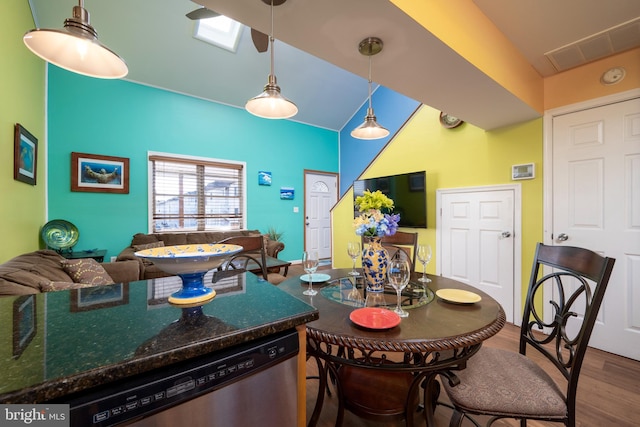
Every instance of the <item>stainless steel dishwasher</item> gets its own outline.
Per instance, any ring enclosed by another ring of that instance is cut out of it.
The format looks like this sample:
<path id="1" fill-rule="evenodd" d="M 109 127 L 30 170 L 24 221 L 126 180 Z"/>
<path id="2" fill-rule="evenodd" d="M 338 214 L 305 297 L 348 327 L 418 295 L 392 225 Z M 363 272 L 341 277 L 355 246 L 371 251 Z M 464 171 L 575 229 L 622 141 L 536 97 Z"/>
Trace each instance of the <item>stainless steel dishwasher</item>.
<path id="1" fill-rule="evenodd" d="M 159 427 L 180 425 L 218 427 L 282 427 L 295 426 L 297 418 L 297 357 L 299 348 L 297 331 L 292 330 L 209 355 L 108 386 L 70 401 L 71 426 L 102 427 L 120 425 L 129 425 L 139 427 Z"/>

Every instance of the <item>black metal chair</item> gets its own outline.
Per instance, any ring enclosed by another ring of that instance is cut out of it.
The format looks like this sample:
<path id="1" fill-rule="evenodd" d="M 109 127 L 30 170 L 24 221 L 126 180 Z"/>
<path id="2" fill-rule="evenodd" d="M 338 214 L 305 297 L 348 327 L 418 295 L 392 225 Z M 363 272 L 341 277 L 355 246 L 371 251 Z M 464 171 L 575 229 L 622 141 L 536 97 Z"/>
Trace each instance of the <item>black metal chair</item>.
<path id="1" fill-rule="evenodd" d="M 489 415 L 488 425 L 501 418 L 519 419 L 521 426 L 526 426 L 526 419 L 541 420 L 560 423 L 572 427 L 576 426 L 576 395 L 579 376 L 587 347 L 615 261 L 583 248 L 560 246 L 548 246 L 538 243 L 524 309 L 520 335 L 519 352 L 484 347 L 468 361 L 466 369 L 456 372 L 458 385 L 453 377 L 442 378 L 442 382 L 454 408 L 449 427 L 460 426 L 466 414 Z M 529 348 L 539 351 L 561 374 L 565 380 L 561 387 L 543 368 L 526 355 Z M 544 318 L 540 306 L 544 290 L 544 300 L 550 302 L 553 312 Z M 542 273 L 542 267 L 548 267 L 551 272 Z M 552 298 L 546 293 L 553 288 Z"/>
<path id="2" fill-rule="evenodd" d="M 283 275 L 273 272 L 269 272 L 267 268 L 266 251 L 263 236 L 239 236 L 227 238 L 219 242 L 217 242 L 242 246 L 243 250 L 229 258 L 214 274 L 212 279 L 214 282 L 224 277 L 242 273 L 246 271 L 253 271 L 267 281 L 275 285 L 279 284 L 286 279 Z"/>

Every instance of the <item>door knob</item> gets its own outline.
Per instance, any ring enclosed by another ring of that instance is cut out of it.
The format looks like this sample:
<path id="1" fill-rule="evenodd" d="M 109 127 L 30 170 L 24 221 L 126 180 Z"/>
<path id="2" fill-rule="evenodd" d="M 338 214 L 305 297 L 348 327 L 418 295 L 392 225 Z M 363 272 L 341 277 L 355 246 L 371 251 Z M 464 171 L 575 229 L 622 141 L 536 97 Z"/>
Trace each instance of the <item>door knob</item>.
<path id="1" fill-rule="evenodd" d="M 508 238 L 511 237 L 511 232 L 507 231 L 503 231 L 505 232 L 502 232 L 500 237 L 504 239 L 504 238 Z"/>
<path id="2" fill-rule="evenodd" d="M 563 233 L 562 233 L 557 236 L 557 241 L 561 242 L 566 241 L 568 240 L 569 236 L 567 234 Z"/>
<path id="3" fill-rule="evenodd" d="M 306 222 L 305 225 L 308 226 L 311 224 L 308 222 Z"/>

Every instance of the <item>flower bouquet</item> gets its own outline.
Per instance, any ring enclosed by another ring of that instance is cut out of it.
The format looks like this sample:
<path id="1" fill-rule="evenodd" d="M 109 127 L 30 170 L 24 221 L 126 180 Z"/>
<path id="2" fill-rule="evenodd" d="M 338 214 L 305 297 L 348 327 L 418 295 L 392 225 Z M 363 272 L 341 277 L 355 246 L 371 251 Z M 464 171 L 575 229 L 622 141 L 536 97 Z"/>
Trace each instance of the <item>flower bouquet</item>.
<path id="1" fill-rule="evenodd" d="M 363 236 L 369 244 L 363 251 L 362 260 L 367 292 L 378 293 L 383 292 L 389 259 L 387 251 L 382 246 L 381 241 L 384 236 L 394 235 L 397 231 L 400 215 L 391 213 L 395 202 L 378 190 L 371 192 L 366 189 L 362 196 L 356 197 L 355 204 L 361 214 L 354 221 L 354 227 L 357 235 Z"/>
<path id="2" fill-rule="evenodd" d="M 392 235 L 396 233 L 400 216 L 401 215 L 392 213 L 394 202 L 379 190 L 372 192 L 365 190 L 362 196 L 355 197 L 355 205 L 361 213 L 354 221 L 354 226 L 357 235 L 368 237 L 382 237 L 386 235 Z"/>

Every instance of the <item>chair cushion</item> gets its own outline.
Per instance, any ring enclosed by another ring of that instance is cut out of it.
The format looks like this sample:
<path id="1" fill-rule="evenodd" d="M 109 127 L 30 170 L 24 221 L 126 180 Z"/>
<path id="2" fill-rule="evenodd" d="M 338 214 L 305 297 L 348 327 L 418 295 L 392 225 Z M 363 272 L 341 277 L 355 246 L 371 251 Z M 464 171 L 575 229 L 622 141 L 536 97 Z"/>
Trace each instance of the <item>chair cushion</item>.
<path id="1" fill-rule="evenodd" d="M 113 280 L 102 266 L 98 262 L 91 258 L 85 259 L 65 259 L 61 261 L 62 267 L 75 283 L 91 284 L 95 286 L 99 285 L 114 284 Z"/>
<path id="2" fill-rule="evenodd" d="M 452 388 L 445 379 L 443 385 L 453 404 L 466 411 L 514 417 L 523 416 L 557 418 L 566 418 L 567 412 L 564 394 L 550 376 L 536 364 L 525 356 L 515 352 L 484 347 L 467 362 L 467 368 L 456 373 L 461 383 Z"/>

